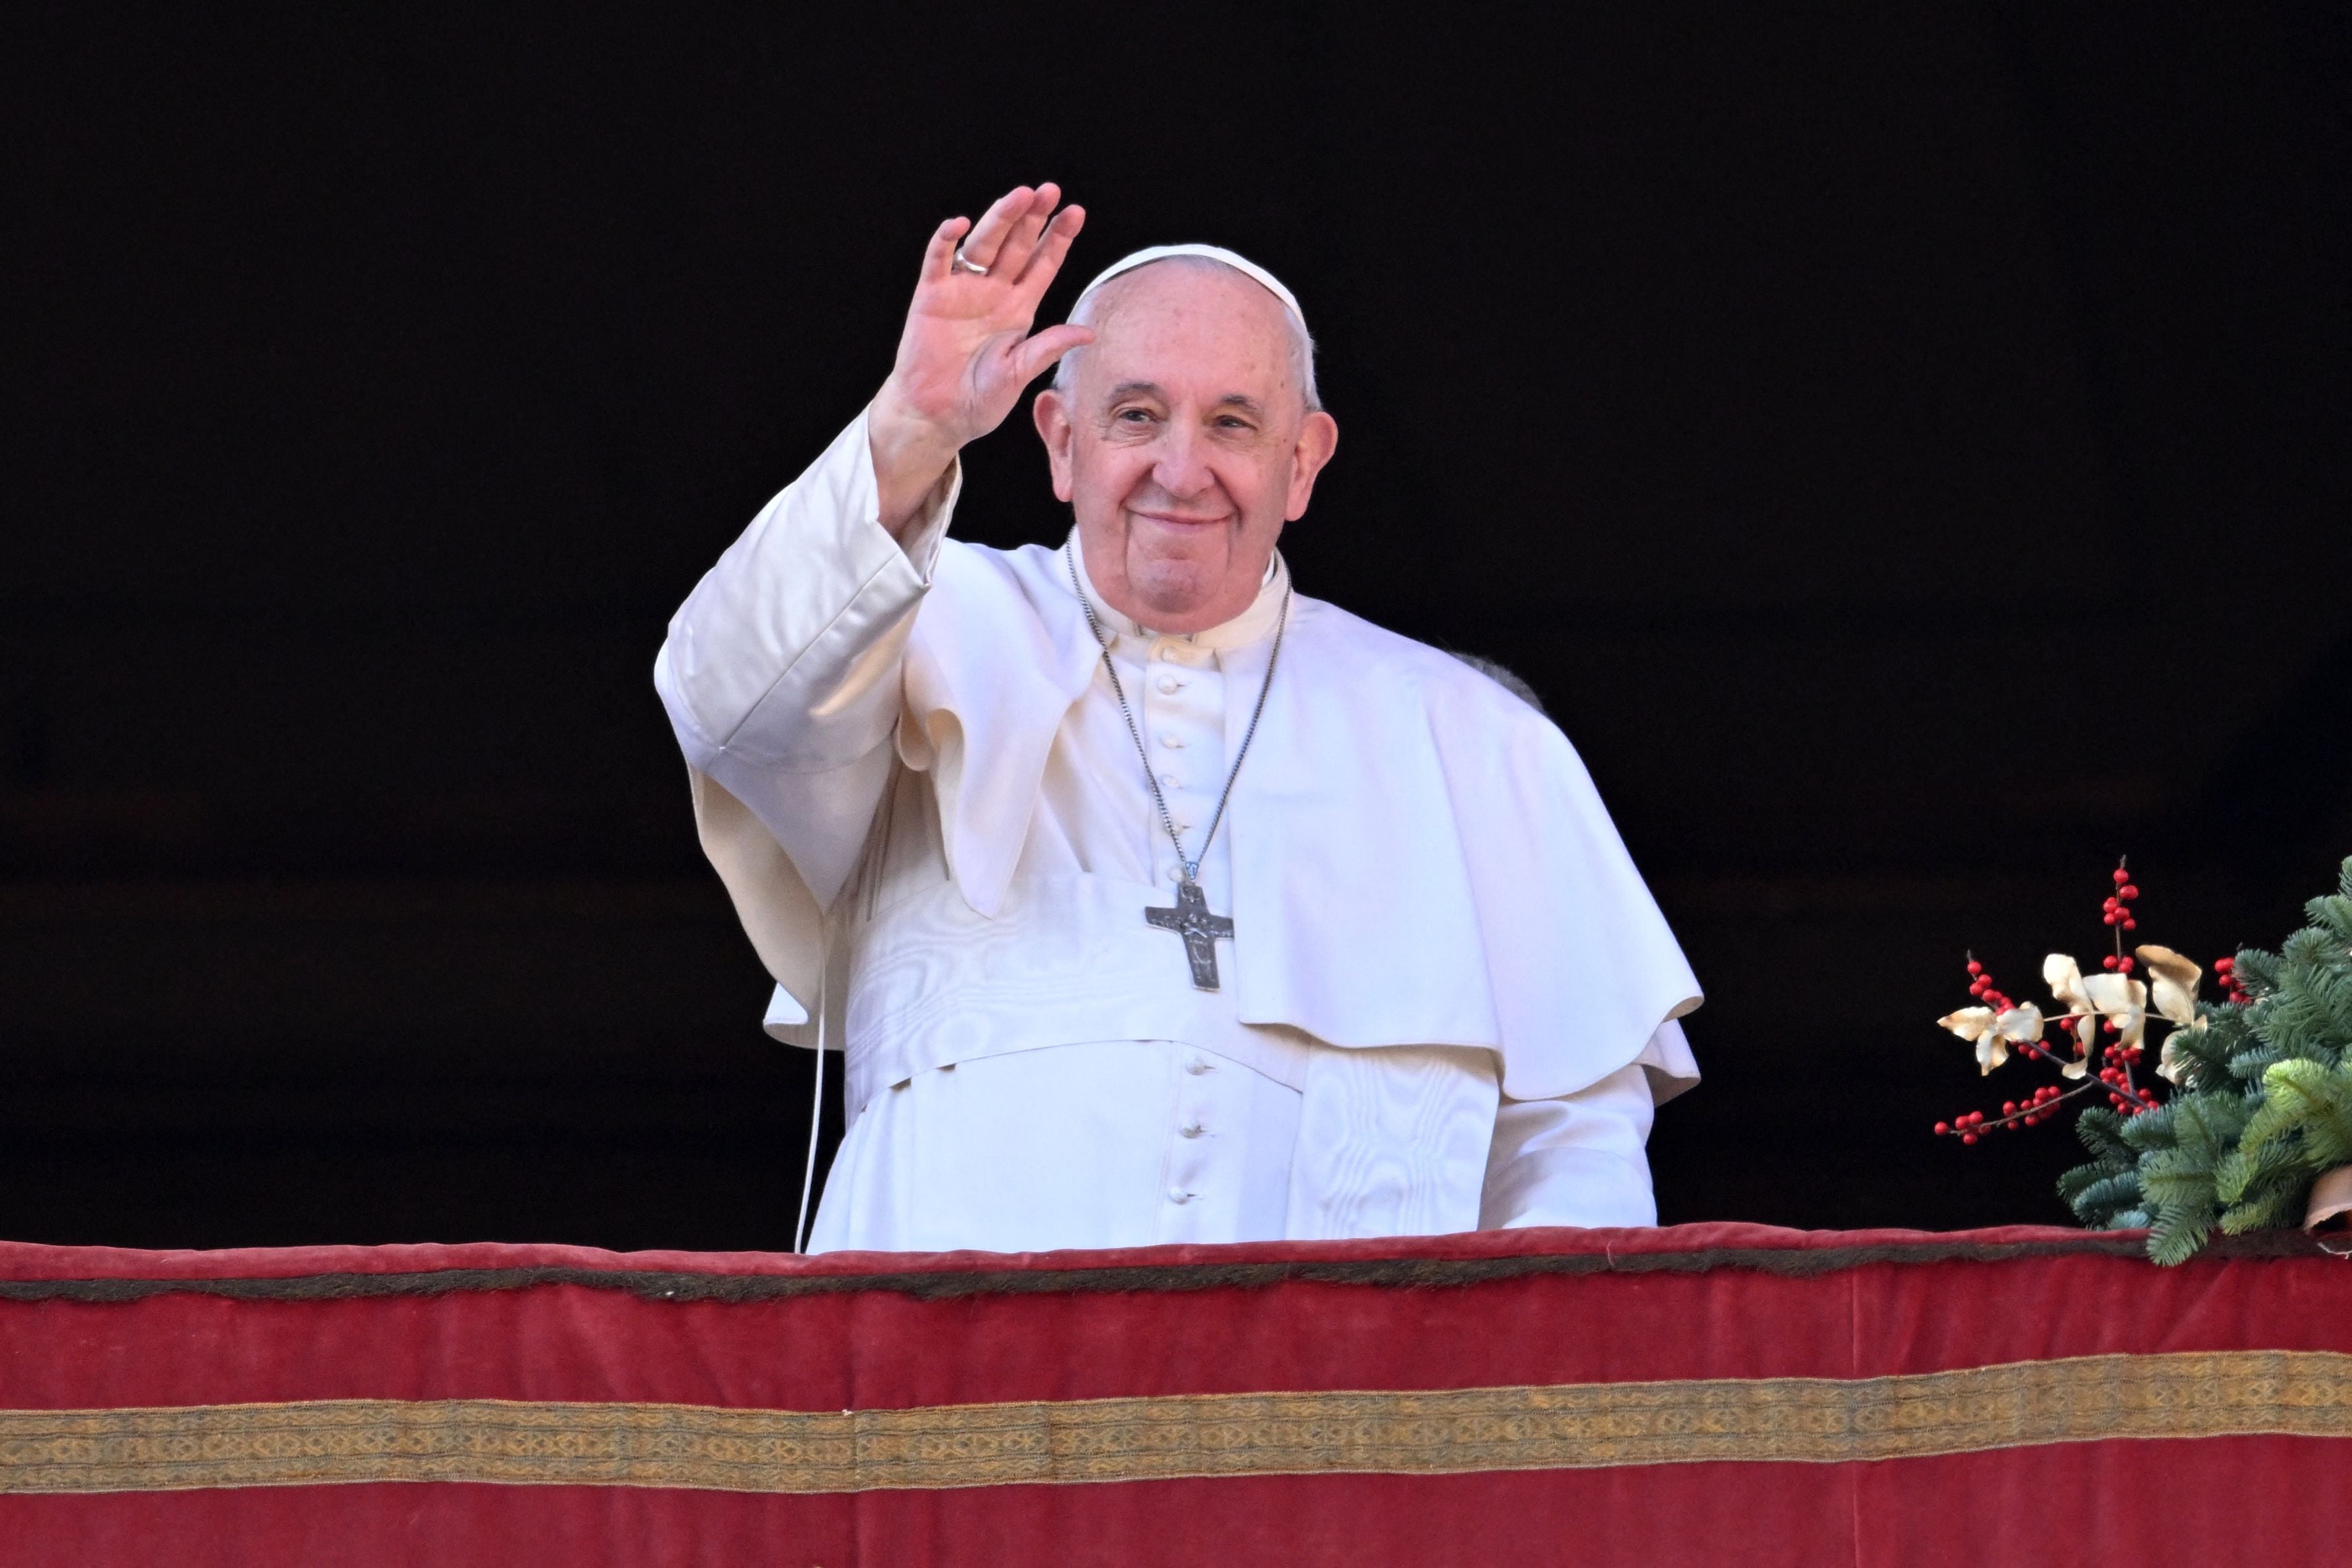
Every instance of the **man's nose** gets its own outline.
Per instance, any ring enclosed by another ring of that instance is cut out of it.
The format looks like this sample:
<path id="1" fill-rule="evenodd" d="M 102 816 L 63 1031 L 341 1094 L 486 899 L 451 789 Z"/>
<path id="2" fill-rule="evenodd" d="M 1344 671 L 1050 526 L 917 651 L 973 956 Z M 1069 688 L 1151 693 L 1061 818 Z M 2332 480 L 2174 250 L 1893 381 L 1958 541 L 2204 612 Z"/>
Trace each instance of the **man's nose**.
<path id="1" fill-rule="evenodd" d="M 1153 472 L 1154 482 L 1174 498 L 1192 499 L 1207 492 L 1216 481 L 1207 463 L 1205 445 L 1198 432 L 1183 422 L 1176 422 L 1163 438 Z"/>

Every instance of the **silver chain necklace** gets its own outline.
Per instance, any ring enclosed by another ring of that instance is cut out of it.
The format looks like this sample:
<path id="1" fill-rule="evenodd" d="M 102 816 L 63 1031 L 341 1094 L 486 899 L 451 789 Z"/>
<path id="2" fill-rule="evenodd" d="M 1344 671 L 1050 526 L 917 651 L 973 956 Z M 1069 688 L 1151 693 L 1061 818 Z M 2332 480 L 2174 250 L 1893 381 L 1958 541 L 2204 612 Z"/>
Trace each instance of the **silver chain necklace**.
<path id="1" fill-rule="evenodd" d="M 1187 856 L 1111 655 L 1111 644 L 1079 580 L 1074 549 L 1065 555 L 1070 580 L 1096 643 L 1161 821 L 1177 855 L 1181 875 L 1174 907 L 1146 906 L 1147 923 L 1183 936 L 1193 985 L 1207 991 L 1220 988 L 1213 942 L 1234 938 L 1234 921 L 1210 913 L 1197 880 L 1201 857 Z M 1291 591 L 1286 582 L 1265 676 L 1201 847 L 1204 857 L 1219 826 L 1261 718 L 1276 670 L 1290 603 Z"/>

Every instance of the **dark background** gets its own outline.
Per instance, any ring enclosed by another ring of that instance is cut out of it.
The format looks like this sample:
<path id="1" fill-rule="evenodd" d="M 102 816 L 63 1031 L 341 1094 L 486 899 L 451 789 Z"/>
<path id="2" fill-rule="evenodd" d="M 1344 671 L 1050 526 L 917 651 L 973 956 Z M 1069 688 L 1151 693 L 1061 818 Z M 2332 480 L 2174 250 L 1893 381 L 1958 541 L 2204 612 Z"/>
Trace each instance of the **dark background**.
<path id="1" fill-rule="evenodd" d="M 1156 9 L 1127 19 L 1019 21 L 981 5 L 880 26 L 782 6 L 754 26 L 292 20 L 235 29 L 167 17 L 13 24 L 0 597 L 0 1236 L 146 1246 L 492 1239 L 703 1248 L 788 1246 L 809 1066 L 757 1029 L 768 986 L 694 845 L 684 777 L 648 678 L 667 614 L 731 535 L 852 416 L 883 374 L 927 231 L 1018 182 L 1058 178 L 1095 215 L 1050 304 L 1137 245 L 1201 237 L 1239 247 L 1294 285 L 1319 334 L 1342 452 L 1286 549 L 1306 591 L 1523 672 L 1580 747 L 1711 995 L 1691 1029 L 1708 1081 L 1663 1113 L 1652 1150 L 1664 1218 L 1933 1226 L 2063 1219 L 2049 1180 L 2074 1154 L 2062 1128 L 1964 1152 L 1928 1124 L 2039 1082 L 2015 1064 L 1985 1086 L 1935 1017 L 1961 1003 L 1969 946 L 2021 997 L 2052 946 L 2091 956 L 2116 856 L 2140 872 L 2142 931 L 2200 957 L 2283 937 L 2352 844 L 2352 32 L 2337 5 L 1542 8 L 1391 34 L 1358 7 Z M 995 544 L 1059 537 L 1032 438 L 1012 428 L 974 451 L 961 531 Z"/>

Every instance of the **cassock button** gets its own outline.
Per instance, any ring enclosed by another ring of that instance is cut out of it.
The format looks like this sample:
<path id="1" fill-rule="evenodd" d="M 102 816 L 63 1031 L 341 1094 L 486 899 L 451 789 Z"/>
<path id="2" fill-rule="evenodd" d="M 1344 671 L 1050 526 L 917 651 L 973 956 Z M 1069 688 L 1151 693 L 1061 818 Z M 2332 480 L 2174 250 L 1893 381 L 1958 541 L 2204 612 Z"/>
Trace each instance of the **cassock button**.
<path id="1" fill-rule="evenodd" d="M 1172 883 L 1181 883 L 1183 874 L 1181 867 L 1171 865 L 1165 873 L 1166 879 Z"/>
<path id="2" fill-rule="evenodd" d="M 1196 1055 L 1189 1058 L 1185 1063 L 1185 1070 L 1189 1074 L 1201 1075 L 1210 1071 L 1210 1064 L 1202 1058 Z"/>
<path id="3" fill-rule="evenodd" d="M 1171 675 L 1162 675 L 1158 682 L 1158 689 L 1164 694 L 1173 694 L 1181 690 L 1183 683 Z"/>
<path id="4" fill-rule="evenodd" d="M 1160 773 L 1159 778 L 1160 782 L 1165 789 L 1175 789 L 1180 787 L 1180 779 L 1173 771 Z"/>
<path id="5" fill-rule="evenodd" d="M 1179 1187 L 1171 1187 L 1168 1196 L 1171 1202 L 1179 1205 L 1186 1203 L 1192 1195 Z"/>
<path id="6" fill-rule="evenodd" d="M 1160 744 L 1168 748 L 1181 748 L 1186 743 L 1181 736 L 1172 731 L 1163 731 L 1158 737 Z"/>
<path id="7" fill-rule="evenodd" d="M 1202 1124 L 1196 1121 L 1181 1126 L 1179 1130 L 1180 1135 L 1188 1139 L 1199 1137 L 1204 1130 Z"/>

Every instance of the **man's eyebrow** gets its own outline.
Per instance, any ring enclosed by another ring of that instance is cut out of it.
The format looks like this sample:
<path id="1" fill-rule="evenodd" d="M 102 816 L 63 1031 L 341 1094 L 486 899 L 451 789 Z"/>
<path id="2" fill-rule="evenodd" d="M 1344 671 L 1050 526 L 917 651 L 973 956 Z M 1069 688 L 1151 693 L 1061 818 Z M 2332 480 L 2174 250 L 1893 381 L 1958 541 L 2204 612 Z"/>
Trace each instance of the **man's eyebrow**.
<path id="1" fill-rule="evenodd" d="M 1115 403 L 1131 396 L 1146 396 L 1163 402 L 1167 401 L 1164 390 L 1160 384 L 1145 381 L 1132 381 L 1117 384 L 1109 391 L 1107 401 Z M 1217 401 L 1217 407 L 1236 409 L 1255 416 L 1264 417 L 1265 408 L 1258 400 L 1239 392 L 1229 392 Z"/>

